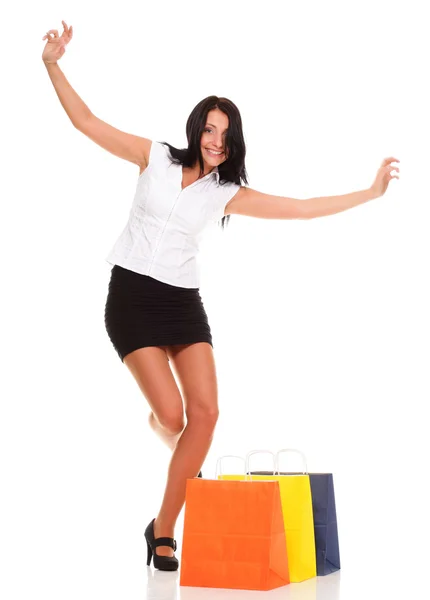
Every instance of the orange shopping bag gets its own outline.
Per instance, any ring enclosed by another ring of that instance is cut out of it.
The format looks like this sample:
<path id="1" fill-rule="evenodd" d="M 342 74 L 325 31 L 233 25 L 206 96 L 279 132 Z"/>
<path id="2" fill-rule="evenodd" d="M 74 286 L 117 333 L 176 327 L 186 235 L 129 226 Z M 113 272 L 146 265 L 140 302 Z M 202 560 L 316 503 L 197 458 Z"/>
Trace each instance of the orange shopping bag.
<path id="1" fill-rule="evenodd" d="M 279 486 L 278 481 L 229 481 L 194 478 L 187 480 L 181 563 L 180 585 L 202 587 L 256 590 L 270 590 L 290 583 L 285 536 Z"/>

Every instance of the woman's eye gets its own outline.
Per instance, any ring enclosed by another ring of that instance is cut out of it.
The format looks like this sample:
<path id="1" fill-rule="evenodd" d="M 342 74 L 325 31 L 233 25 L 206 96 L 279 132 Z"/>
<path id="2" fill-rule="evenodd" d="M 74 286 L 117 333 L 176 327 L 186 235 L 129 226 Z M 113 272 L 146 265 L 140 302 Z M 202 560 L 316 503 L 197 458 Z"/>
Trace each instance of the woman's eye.
<path id="1" fill-rule="evenodd" d="M 207 128 L 206 127 L 205 132 L 209 132 L 213 130 Z"/>

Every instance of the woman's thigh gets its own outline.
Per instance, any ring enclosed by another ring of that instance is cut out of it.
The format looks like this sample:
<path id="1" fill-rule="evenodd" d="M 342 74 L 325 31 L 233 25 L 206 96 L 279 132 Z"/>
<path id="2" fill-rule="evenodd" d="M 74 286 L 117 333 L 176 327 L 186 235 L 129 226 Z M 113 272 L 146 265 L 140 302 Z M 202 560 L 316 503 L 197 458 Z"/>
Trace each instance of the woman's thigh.
<path id="1" fill-rule="evenodd" d="M 171 369 L 165 347 L 152 346 L 138 349 L 126 355 L 123 361 L 133 376 L 159 422 L 164 425 L 180 424 L 184 422 L 184 408 L 181 394 Z"/>
<path id="2" fill-rule="evenodd" d="M 179 381 L 188 420 L 194 416 L 205 416 L 209 418 L 216 418 L 218 414 L 218 392 L 216 368 L 212 345 L 206 342 L 197 342 L 199 343 L 167 346 L 167 352 L 173 369 Z"/>

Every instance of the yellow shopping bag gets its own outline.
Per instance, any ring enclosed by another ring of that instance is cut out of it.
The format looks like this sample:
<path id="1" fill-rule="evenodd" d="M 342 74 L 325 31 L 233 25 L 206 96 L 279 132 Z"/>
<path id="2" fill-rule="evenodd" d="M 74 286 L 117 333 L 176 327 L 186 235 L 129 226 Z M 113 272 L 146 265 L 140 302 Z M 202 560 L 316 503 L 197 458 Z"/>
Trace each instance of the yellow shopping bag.
<path id="1" fill-rule="evenodd" d="M 309 474 L 276 475 L 275 456 L 272 451 L 251 451 L 246 457 L 245 474 L 237 475 L 218 475 L 218 479 L 227 480 L 244 480 L 249 479 L 253 481 L 274 480 L 279 482 L 280 493 L 286 539 L 290 578 L 291 583 L 301 582 L 316 576 L 316 558 L 312 498 Z M 249 461 L 252 454 L 267 452 L 272 455 L 274 464 L 273 475 L 249 475 Z"/>

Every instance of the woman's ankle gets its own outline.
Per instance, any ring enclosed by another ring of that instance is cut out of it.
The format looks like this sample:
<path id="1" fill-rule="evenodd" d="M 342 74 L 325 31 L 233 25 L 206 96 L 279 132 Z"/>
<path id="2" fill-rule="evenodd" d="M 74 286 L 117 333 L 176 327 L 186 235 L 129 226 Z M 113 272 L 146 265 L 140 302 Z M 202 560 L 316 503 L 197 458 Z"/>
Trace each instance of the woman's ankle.
<path id="1" fill-rule="evenodd" d="M 175 523 L 171 521 L 167 521 L 157 516 L 154 523 L 154 531 L 155 537 L 174 537 Z"/>

